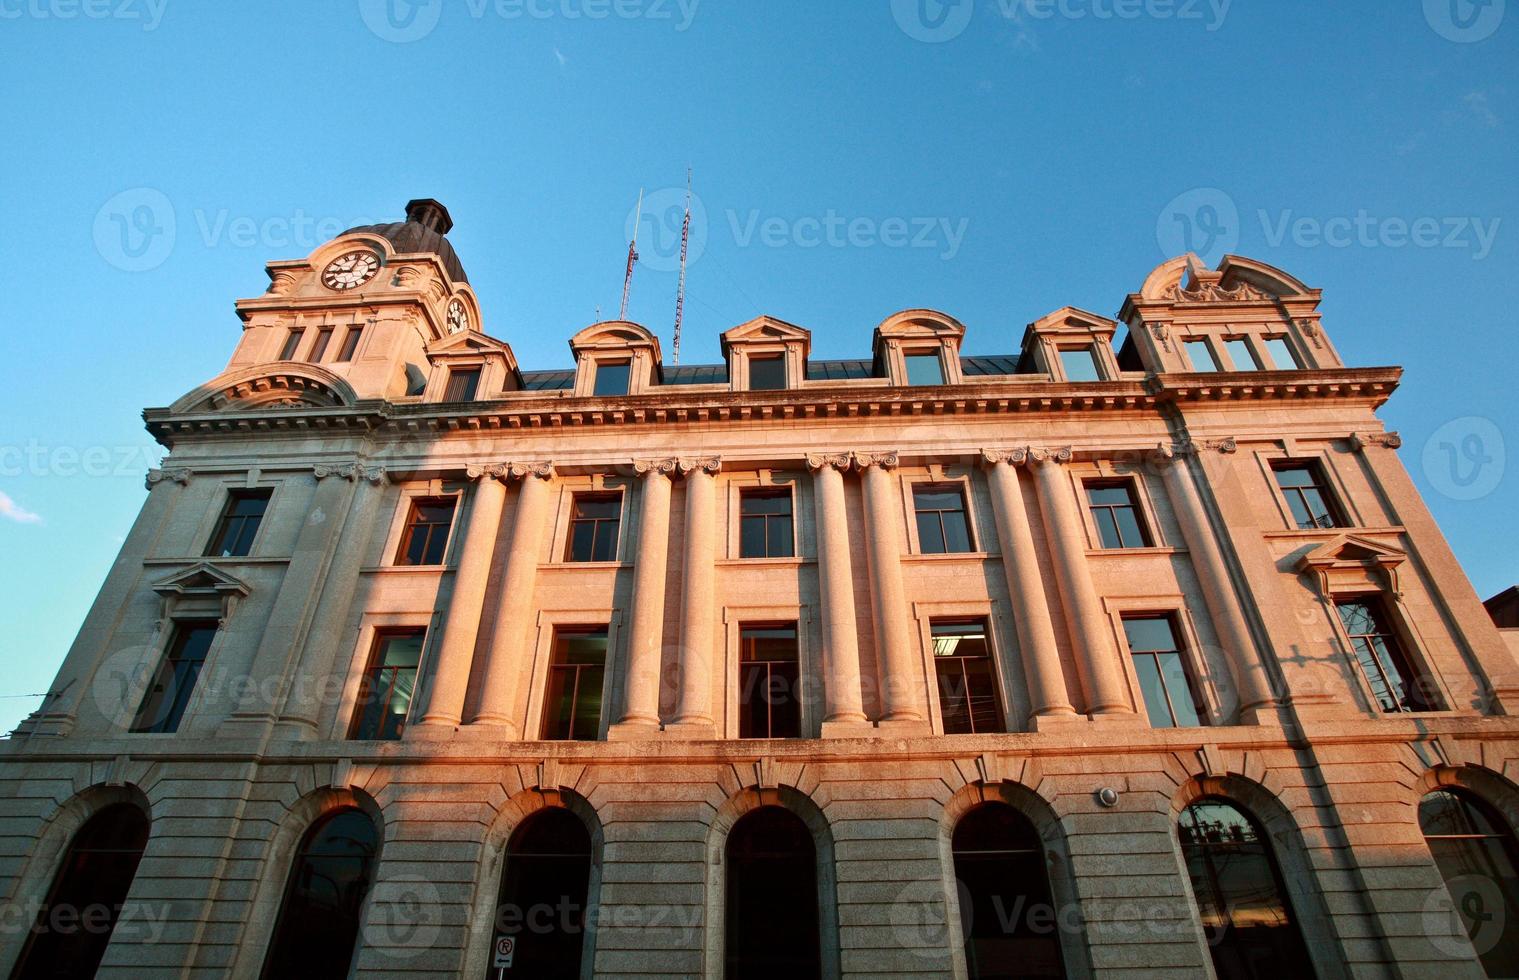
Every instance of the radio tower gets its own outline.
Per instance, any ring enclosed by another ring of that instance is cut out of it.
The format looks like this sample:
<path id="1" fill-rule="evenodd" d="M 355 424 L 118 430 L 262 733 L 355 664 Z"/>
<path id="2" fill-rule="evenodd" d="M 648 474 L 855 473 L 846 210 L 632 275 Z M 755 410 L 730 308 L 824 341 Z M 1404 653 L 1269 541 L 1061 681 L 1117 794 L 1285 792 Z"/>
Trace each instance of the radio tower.
<path id="1" fill-rule="evenodd" d="M 638 256 L 636 245 L 637 236 L 641 219 L 641 208 L 643 193 L 642 188 L 639 195 L 632 237 L 630 241 L 624 282 L 621 300 L 619 319 L 625 321 L 627 317 L 631 280 L 633 272 Z"/>
<path id="2" fill-rule="evenodd" d="M 678 366 L 680 362 L 680 347 L 689 236 L 691 220 L 692 182 L 691 168 L 688 168 L 688 181 L 685 214 L 683 224 L 680 255 L 680 264 L 673 339 L 673 365 Z"/>

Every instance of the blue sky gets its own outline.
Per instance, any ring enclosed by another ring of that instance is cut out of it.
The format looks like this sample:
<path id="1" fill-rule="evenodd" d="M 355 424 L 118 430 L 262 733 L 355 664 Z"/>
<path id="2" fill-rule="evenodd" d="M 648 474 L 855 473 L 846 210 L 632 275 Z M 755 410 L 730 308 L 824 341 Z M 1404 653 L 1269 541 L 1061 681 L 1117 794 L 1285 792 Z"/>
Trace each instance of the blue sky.
<path id="1" fill-rule="evenodd" d="M 1511 311 L 1519 304 L 1518 12 L 1462 0 L 999 0 L 745 3 L 738 0 L 386 0 L 191 4 L 182 0 L 0 0 L 0 81 L 4 81 L 0 321 L 12 365 L 0 394 L 0 623 L 5 632 L 0 731 L 26 714 L 49 683 L 143 498 L 142 474 L 160 455 L 138 418 L 142 407 L 164 405 L 221 370 L 239 335 L 232 300 L 264 291 L 264 261 L 303 256 L 334 228 L 398 217 L 408 197 L 437 196 L 454 213 L 454 241 L 483 303 L 486 331 L 511 342 L 525 368 L 568 367 L 570 333 L 616 311 L 631 207 L 643 186 L 650 206 L 630 315 L 669 338 L 675 286 L 672 219 L 690 165 L 701 207 L 683 361 L 716 361 L 718 333 L 763 311 L 813 329 L 815 357 L 866 356 L 872 326 L 898 308 L 940 307 L 967 323 L 969 353 L 1011 352 L 1027 322 L 1068 303 L 1110 315 L 1168 251 L 1232 249 L 1278 265 L 1325 291 L 1325 326 L 1352 365 L 1404 364 L 1409 374 L 1384 416 L 1406 438 L 1402 455 L 1483 596 L 1515 583 L 1519 485 L 1504 452 L 1516 448 Z"/>

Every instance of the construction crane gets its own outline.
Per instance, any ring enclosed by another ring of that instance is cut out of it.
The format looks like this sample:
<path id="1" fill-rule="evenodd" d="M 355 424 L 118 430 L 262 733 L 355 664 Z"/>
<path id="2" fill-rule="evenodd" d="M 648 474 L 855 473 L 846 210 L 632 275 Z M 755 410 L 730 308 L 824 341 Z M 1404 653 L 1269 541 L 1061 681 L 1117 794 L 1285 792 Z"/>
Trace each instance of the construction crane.
<path id="1" fill-rule="evenodd" d="M 688 178 L 685 213 L 682 231 L 679 274 L 673 338 L 673 365 L 678 366 L 680 362 L 680 349 L 688 249 L 691 220 L 692 186 L 692 172 L 688 167 Z"/>
<path id="2" fill-rule="evenodd" d="M 619 319 L 625 321 L 627 317 L 632 274 L 638 257 L 636 245 L 641 215 L 643 189 L 640 190 L 634 225 L 630 242 L 620 308 Z"/>

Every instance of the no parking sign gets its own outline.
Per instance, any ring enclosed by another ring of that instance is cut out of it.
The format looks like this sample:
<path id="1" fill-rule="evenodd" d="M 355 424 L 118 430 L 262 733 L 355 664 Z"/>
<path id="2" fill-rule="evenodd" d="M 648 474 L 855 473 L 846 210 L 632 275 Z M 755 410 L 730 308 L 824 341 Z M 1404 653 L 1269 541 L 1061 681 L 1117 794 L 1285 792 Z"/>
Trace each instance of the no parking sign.
<path id="1" fill-rule="evenodd" d="M 503 970 L 512 967 L 515 951 L 515 941 L 513 937 L 507 936 L 501 936 L 496 939 L 494 947 L 493 969 Z"/>

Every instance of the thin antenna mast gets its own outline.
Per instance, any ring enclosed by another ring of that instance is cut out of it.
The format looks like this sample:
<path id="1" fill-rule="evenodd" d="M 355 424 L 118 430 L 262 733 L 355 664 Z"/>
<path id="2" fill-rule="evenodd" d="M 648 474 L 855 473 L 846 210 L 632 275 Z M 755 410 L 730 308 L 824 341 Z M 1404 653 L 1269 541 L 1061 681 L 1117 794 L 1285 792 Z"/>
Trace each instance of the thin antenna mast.
<path id="1" fill-rule="evenodd" d="M 692 182 L 692 172 L 688 166 L 688 179 L 685 214 L 683 224 L 680 255 L 680 264 L 673 339 L 673 365 L 678 366 L 680 362 L 680 349 L 689 237 L 691 220 Z"/>
<path id="2" fill-rule="evenodd" d="M 637 236 L 641 219 L 641 211 L 643 192 L 641 187 L 639 195 L 632 238 L 630 242 L 620 308 L 619 319 L 625 321 L 627 317 L 630 289 L 633 272 L 638 256 L 636 245 Z"/>

